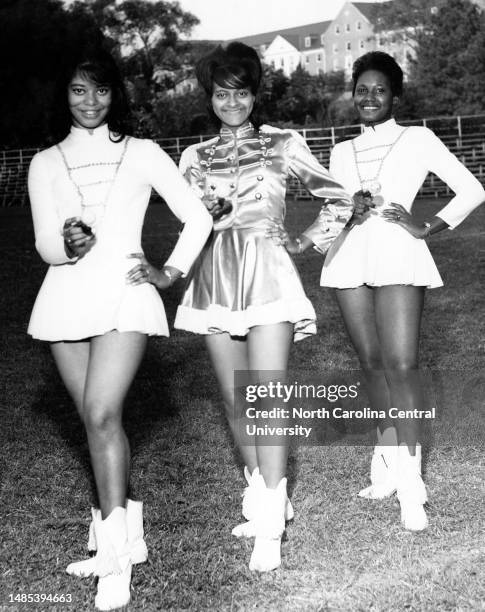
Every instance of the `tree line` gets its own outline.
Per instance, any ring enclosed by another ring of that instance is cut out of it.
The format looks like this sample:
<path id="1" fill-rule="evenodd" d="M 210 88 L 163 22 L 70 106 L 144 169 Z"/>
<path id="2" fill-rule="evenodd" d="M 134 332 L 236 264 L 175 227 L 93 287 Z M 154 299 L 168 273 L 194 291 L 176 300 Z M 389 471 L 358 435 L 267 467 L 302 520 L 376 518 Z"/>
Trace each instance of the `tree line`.
<path id="1" fill-rule="evenodd" d="M 2 94 L 0 101 L 0 147 L 44 146 L 50 139 L 48 120 L 56 78 L 62 61 L 87 41 L 103 43 L 116 55 L 124 73 L 133 108 L 136 134 L 156 138 L 213 132 L 203 92 L 197 88 L 177 94 L 177 87 L 193 75 L 193 67 L 198 58 L 218 43 L 211 41 L 190 41 L 190 34 L 199 19 L 181 8 L 178 2 L 134 0 L 87 0 L 66 4 L 59 0 L 3 0 L 0 9 L 0 83 Z M 405 36 L 413 48 L 407 85 L 399 112 L 401 118 L 415 118 L 432 115 L 472 114 L 484 112 L 483 93 L 485 89 L 485 37 L 484 16 L 472 0 L 395 0 L 374 6 L 376 30 L 393 30 L 397 36 Z M 301 66 L 289 77 L 267 65 L 256 111 L 258 121 L 292 127 L 341 125 L 355 121 L 349 90 L 342 71 L 311 76 Z"/>

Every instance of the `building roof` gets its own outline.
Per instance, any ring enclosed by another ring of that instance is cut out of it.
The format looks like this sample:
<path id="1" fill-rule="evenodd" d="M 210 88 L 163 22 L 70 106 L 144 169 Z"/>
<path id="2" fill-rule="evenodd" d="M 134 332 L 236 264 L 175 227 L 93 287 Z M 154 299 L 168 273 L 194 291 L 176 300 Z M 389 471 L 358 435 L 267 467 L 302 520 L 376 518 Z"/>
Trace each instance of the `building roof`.
<path id="1" fill-rule="evenodd" d="M 332 21 L 331 20 L 283 29 L 242 37 L 235 39 L 248 45 L 255 47 L 262 45 L 267 45 L 271 43 L 278 34 L 294 44 L 295 40 L 295 36 L 302 40 L 305 36 L 318 35 L 324 33 Z"/>
<path id="2" fill-rule="evenodd" d="M 376 5 L 382 3 L 370 2 L 350 2 L 356 8 L 370 21 L 372 21 L 375 15 L 374 11 Z"/>
<path id="3" fill-rule="evenodd" d="M 237 38 L 231 40 L 237 40 L 255 48 L 265 45 L 266 47 L 271 44 L 278 35 L 282 36 L 296 48 L 300 51 L 310 50 L 321 46 L 320 35 L 326 32 L 328 28 L 334 20 L 326 20 L 328 21 L 319 22 L 257 34 Z M 382 2 L 349 2 L 366 18 L 372 22 L 375 17 L 375 7 L 382 4 L 387 4 L 388 0 Z M 310 47 L 304 46 L 305 38 L 311 36 L 311 43 Z"/>
<path id="4" fill-rule="evenodd" d="M 376 6 L 389 5 L 391 0 L 382 0 L 378 2 L 351 2 L 351 4 L 357 8 L 370 22 L 374 21 L 376 17 Z"/>

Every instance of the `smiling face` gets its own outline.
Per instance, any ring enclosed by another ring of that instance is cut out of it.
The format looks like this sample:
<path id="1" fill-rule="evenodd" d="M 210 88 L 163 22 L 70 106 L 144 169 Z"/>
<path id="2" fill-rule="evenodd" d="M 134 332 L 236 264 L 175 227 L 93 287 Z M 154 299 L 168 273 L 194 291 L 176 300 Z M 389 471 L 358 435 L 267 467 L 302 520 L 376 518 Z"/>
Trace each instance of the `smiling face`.
<path id="1" fill-rule="evenodd" d="M 75 127 L 92 130 L 105 123 L 110 109 L 112 98 L 112 93 L 111 88 L 107 85 L 101 85 L 95 83 L 81 73 L 77 72 L 73 77 L 68 86 L 68 103 L 72 118 L 72 122 Z"/>
<path id="2" fill-rule="evenodd" d="M 222 87 L 214 83 L 211 101 L 215 115 L 221 120 L 222 126 L 234 131 L 245 123 L 248 119 L 253 109 L 255 97 L 248 87 L 239 89 Z"/>
<path id="3" fill-rule="evenodd" d="M 392 117 L 393 109 L 398 102 L 398 97 L 393 95 L 389 78 L 382 72 L 375 70 L 367 70 L 360 75 L 357 81 L 353 98 L 355 107 L 362 122 L 366 125 L 374 125 L 385 122 Z"/>

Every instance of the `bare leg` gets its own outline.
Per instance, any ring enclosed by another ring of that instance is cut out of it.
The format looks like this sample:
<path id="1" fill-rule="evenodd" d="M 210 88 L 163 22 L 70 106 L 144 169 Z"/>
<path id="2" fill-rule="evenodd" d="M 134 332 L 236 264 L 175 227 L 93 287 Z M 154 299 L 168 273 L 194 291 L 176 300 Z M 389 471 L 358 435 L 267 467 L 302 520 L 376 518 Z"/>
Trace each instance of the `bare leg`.
<path id="1" fill-rule="evenodd" d="M 114 331 L 92 338 L 83 407 L 83 418 L 87 433 L 92 464 L 103 518 L 108 516 L 116 506 L 125 506 L 129 474 L 130 455 L 128 441 L 122 426 L 122 412 L 124 400 L 142 359 L 146 345 L 146 336 L 136 332 L 121 332 Z"/>
<path id="2" fill-rule="evenodd" d="M 373 410 L 383 411 L 387 414 L 390 405 L 390 393 L 387 379 L 385 375 L 383 359 L 377 327 L 374 301 L 376 289 L 362 286 L 357 288 L 336 290 L 337 301 L 349 336 L 358 356 L 365 379 L 370 403 Z M 391 419 L 387 418 L 379 423 L 378 428 L 379 442 L 383 445 L 395 443 L 396 436 L 395 431 L 388 431 L 395 427 Z"/>
<path id="3" fill-rule="evenodd" d="M 110 354 L 99 378 L 96 365 L 92 365 L 92 356 L 98 353 L 98 345 L 107 345 L 106 340 L 100 340 L 108 338 L 111 340 L 120 335 L 116 332 L 102 336 L 97 337 L 90 341 L 70 342 L 58 342 L 51 345 L 53 355 L 62 379 L 75 404 L 81 418 L 86 427 L 89 420 L 89 406 L 85 403 L 88 369 L 90 373 L 91 389 L 93 389 L 93 374 L 98 377 L 96 384 L 100 383 L 107 388 L 103 396 L 109 395 L 109 387 L 118 387 L 119 391 L 124 397 L 133 378 L 128 375 L 120 383 L 116 378 L 116 374 L 108 364 L 115 367 L 119 357 L 112 358 Z M 123 431 L 120 436 L 123 441 L 124 459 L 122 463 L 125 469 L 125 475 L 123 480 L 127 483 L 129 478 L 129 471 L 130 455 L 128 442 Z M 124 352 L 126 358 L 131 361 L 131 353 L 134 359 L 133 367 L 136 373 L 140 358 L 136 349 L 132 354 L 129 349 Z M 142 345 L 142 354 L 146 342 L 145 337 L 135 333 L 134 336 L 140 336 Z M 106 497 L 104 493 L 98 489 L 98 495 L 100 503 L 102 498 Z M 125 506 L 125 500 L 121 501 L 117 496 L 118 505 Z M 91 436 L 88 430 L 88 442 Z M 88 405 L 92 405 L 90 398 Z M 93 469 L 97 470 L 93 462 Z M 119 398 L 114 400 L 119 403 Z"/>
<path id="4" fill-rule="evenodd" d="M 252 473 L 257 465 L 256 451 L 254 445 L 248 445 L 247 438 L 244 434 L 247 419 L 245 414 L 236 413 L 234 385 L 234 371 L 245 371 L 249 370 L 248 351 L 247 339 L 236 339 L 227 333 L 206 335 L 206 343 L 214 370 L 219 384 L 224 404 L 226 416 L 236 444 L 245 464 Z"/>
<path id="5" fill-rule="evenodd" d="M 283 379 L 286 379 L 287 368 L 289 353 L 293 335 L 293 325 L 288 322 L 270 325 L 252 327 L 248 335 L 249 363 L 249 370 L 257 371 L 258 382 L 267 382 L 274 379 L 274 371 L 282 372 Z M 264 445 L 264 438 L 256 437 L 256 450 L 259 468 L 268 488 L 274 489 L 286 474 L 286 468 L 288 449 L 288 438 L 284 436 L 281 445 Z M 268 419 L 264 422 L 270 427 L 283 427 L 288 424 L 288 420 L 274 419 Z M 278 402 L 270 398 L 261 401 L 259 408 L 270 411 Z M 260 419 L 260 424 L 264 423 Z"/>
<path id="6" fill-rule="evenodd" d="M 57 342 L 51 344 L 51 350 L 57 367 L 61 377 L 68 392 L 73 400 L 81 419 L 83 418 L 83 402 L 86 378 L 89 360 L 90 346 L 90 341 L 81 341 L 79 342 Z"/>
<path id="7" fill-rule="evenodd" d="M 390 286 L 376 289 L 376 319 L 384 362 L 391 395 L 391 406 L 399 409 L 412 411 L 423 408 L 424 396 L 418 368 L 419 334 L 421 317 L 424 300 L 424 288 L 409 286 Z M 421 448 L 418 444 L 420 431 L 420 418 L 397 418 L 396 423 L 399 444 L 398 451 L 398 464 L 397 494 L 401 509 L 401 522 L 407 530 L 420 531 L 427 527 L 428 522 L 424 506 L 427 500 L 426 489 L 421 476 Z"/>
<path id="8" fill-rule="evenodd" d="M 391 406 L 404 410 L 423 409 L 424 396 L 418 368 L 419 354 L 419 338 L 421 318 L 424 301 L 424 287 L 418 287 L 397 285 L 377 288 L 375 304 L 376 312 L 376 322 L 390 394 Z M 420 419 L 396 419 L 399 444 L 406 443 L 414 456 L 416 443 L 419 437 Z"/>
<path id="9" fill-rule="evenodd" d="M 130 455 L 128 442 L 121 423 L 123 401 L 140 363 L 146 344 L 146 336 L 134 332 L 122 334 L 114 331 L 83 342 L 58 342 L 51 345 L 53 355 L 63 381 L 75 404 L 86 428 L 91 457 L 102 515 L 107 516 L 115 506 L 125 506 L 129 469 Z"/>

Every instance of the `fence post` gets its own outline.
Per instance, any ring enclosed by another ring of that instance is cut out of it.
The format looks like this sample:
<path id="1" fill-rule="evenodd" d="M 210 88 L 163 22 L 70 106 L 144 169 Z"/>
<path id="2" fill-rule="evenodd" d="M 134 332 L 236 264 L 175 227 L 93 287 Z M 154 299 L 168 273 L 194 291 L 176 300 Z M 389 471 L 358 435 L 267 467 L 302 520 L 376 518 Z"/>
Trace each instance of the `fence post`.
<path id="1" fill-rule="evenodd" d="M 331 137 L 332 147 L 336 146 L 335 145 L 335 129 L 333 125 L 331 128 Z"/>
<path id="2" fill-rule="evenodd" d="M 181 154 L 180 147 L 180 141 L 179 137 L 176 137 L 176 145 L 177 155 L 179 155 Z"/>
<path id="3" fill-rule="evenodd" d="M 461 146 L 462 144 L 462 131 L 461 116 L 457 116 L 457 125 L 459 141 L 459 145 Z"/>

